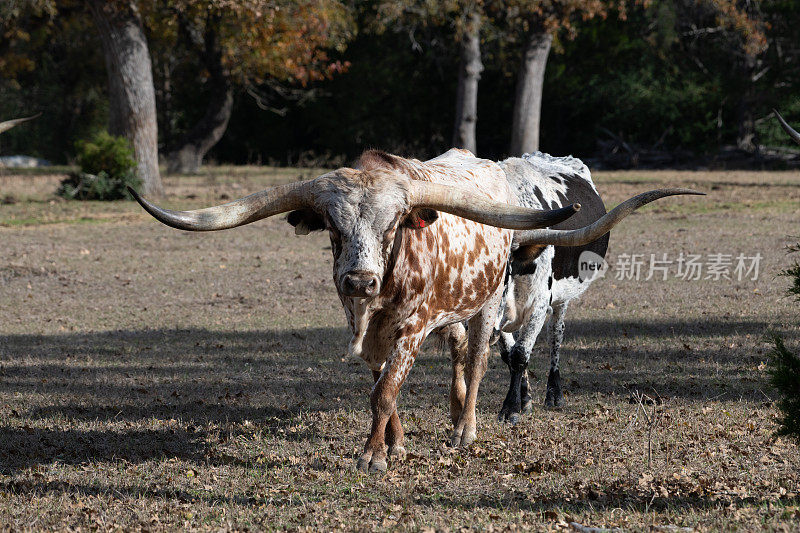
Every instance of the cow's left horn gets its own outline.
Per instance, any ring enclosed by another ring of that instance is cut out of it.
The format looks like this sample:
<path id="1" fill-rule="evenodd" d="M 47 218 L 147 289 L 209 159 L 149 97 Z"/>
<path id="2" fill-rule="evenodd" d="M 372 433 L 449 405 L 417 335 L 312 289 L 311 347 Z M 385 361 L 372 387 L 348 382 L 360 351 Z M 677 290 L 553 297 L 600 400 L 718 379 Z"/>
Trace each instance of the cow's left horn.
<path id="1" fill-rule="evenodd" d="M 797 143 L 800 144 L 800 134 L 789 125 L 778 112 L 777 110 L 773 109 L 773 111 L 785 132 Z"/>
<path id="2" fill-rule="evenodd" d="M 163 223 L 174 228 L 192 231 L 209 231 L 227 229 L 247 224 L 265 218 L 285 212 L 308 207 L 312 202 L 311 189 L 313 181 L 297 182 L 277 186 L 222 205 L 191 211 L 176 211 L 160 208 L 137 194 L 130 186 L 128 190 L 147 212 Z"/>
<path id="3" fill-rule="evenodd" d="M 649 203 L 661 198 L 674 195 L 705 195 L 705 193 L 686 188 L 669 188 L 650 191 L 638 195 L 627 200 L 593 223 L 585 227 L 573 230 L 565 230 L 543 229 L 515 232 L 513 244 L 517 246 L 542 245 L 578 246 L 590 243 L 606 234 L 619 222 L 637 209 Z"/>
<path id="4" fill-rule="evenodd" d="M 29 117 L 14 119 L 2 122 L 0 122 L 0 134 L 20 124 L 34 119 L 39 117 L 42 114 L 40 113 Z"/>
<path id="5" fill-rule="evenodd" d="M 511 205 L 492 201 L 484 196 L 456 187 L 416 180 L 411 182 L 410 191 L 410 203 L 412 207 L 425 207 L 448 213 L 488 225 L 507 229 L 524 230 L 548 227 L 568 219 L 580 209 L 580 203 L 553 210 L 540 210 Z"/>

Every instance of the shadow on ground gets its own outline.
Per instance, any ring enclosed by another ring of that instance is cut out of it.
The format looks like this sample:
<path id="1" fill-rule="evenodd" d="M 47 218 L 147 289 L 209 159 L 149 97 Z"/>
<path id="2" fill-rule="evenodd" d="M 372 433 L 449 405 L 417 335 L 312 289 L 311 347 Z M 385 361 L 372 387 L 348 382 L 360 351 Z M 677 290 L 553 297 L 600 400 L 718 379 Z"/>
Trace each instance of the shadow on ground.
<path id="1" fill-rule="evenodd" d="M 594 483 L 595 487 L 576 498 L 564 497 L 563 493 L 540 493 L 533 496 L 520 491 L 501 492 L 496 495 L 478 497 L 477 501 L 471 498 L 442 497 L 424 498 L 419 503 L 425 505 L 438 505 L 454 509 L 469 510 L 476 508 L 483 508 L 487 510 L 501 510 L 511 508 L 542 513 L 555 509 L 575 515 L 596 514 L 608 511 L 625 509 L 626 514 L 636 512 L 642 513 L 667 511 L 681 515 L 695 511 L 729 509 L 733 500 L 739 506 L 747 504 L 754 507 L 770 506 L 783 507 L 798 505 L 799 497 L 778 497 L 772 498 L 738 497 L 731 498 L 726 495 L 715 494 L 698 489 L 694 491 L 667 495 L 660 495 L 649 489 L 632 486 L 627 481 L 611 481 L 601 485 Z"/>
<path id="2" fill-rule="evenodd" d="M 238 332 L 195 329 L 118 331 L 59 335 L 13 335 L 0 337 L 0 380 L 6 401 L 15 397 L 11 418 L 21 421 L 0 426 L 0 462 L 13 468 L 57 461 L 71 463 L 116 458 L 134 462 L 166 455 L 196 460 L 206 456 L 204 427 L 214 423 L 225 424 L 258 421 L 265 433 L 285 427 L 298 413 L 349 409 L 366 409 L 371 379 L 362 362 L 344 356 L 349 333 L 338 327 Z M 626 396 L 632 388 L 692 400 L 726 397 L 764 401 L 763 384 L 740 364 L 748 354 L 720 343 L 698 350 L 687 350 L 685 344 L 734 335 L 763 335 L 766 325 L 758 322 L 713 320 L 697 323 L 689 321 L 617 321 L 572 320 L 567 331 L 576 340 L 564 350 L 563 376 L 568 398 L 599 393 Z M 404 390 L 401 408 L 444 406 L 450 364 L 440 350 L 428 348 L 421 354 Z M 482 390 L 482 409 L 498 410 L 506 387 L 507 371 L 494 353 Z M 533 393 L 543 395 L 544 349 L 537 347 L 531 365 L 534 375 Z M 52 429 L 54 424 L 68 426 L 75 420 L 90 428 L 95 421 L 107 424 L 103 429 Z M 630 339 L 624 352 L 615 345 L 621 337 Z M 163 421 L 178 420 L 174 428 L 163 428 Z M 576 348 L 588 344 L 600 345 L 598 349 Z M 291 435 L 294 439 L 309 438 L 305 433 Z M 49 428 L 37 427 L 40 420 Z"/>

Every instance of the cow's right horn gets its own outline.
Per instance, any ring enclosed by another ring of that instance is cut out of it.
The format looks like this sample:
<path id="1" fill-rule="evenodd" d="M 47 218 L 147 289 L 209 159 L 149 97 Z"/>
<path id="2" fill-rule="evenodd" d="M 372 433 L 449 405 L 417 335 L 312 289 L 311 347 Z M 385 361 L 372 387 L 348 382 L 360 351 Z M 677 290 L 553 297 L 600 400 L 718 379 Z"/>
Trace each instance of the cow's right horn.
<path id="1" fill-rule="evenodd" d="M 42 114 L 38 112 L 38 114 L 28 117 L 21 118 L 9 120 L 8 121 L 0 122 L 0 134 L 20 124 L 34 119 L 40 116 Z"/>
<path id="2" fill-rule="evenodd" d="M 668 188 L 649 191 L 630 198 L 591 224 L 575 230 L 541 229 L 514 232 L 514 246 L 545 245 L 568 246 L 578 246 L 590 243 L 606 234 L 623 219 L 644 205 L 664 197 L 676 195 L 706 195 L 704 193 L 690 189 L 680 188 Z"/>
<path id="3" fill-rule="evenodd" d="M 777 110 L 773 109 L 773 111 L 785 132 L 797 143 L 800 144 L 800 134 L 789 125 L 778 112 Z"/>
<path id="4" fill-rule="evenodd" d="M 179 229 L 193 231 L 210 231 L 227 229 L 243 225 L 278 214 L 310 206 L 313 200 L 311 191 L 313 181 L 296 182 L 278 186 L 258 192 L 222 205 L 191 211 L 175 211 L 162 208 L 151 203 L 129 187 L 128 190 L 149 214 L 166 225 Z"/>
<path id="5" fill-rule="evenodd" d="M 580 204 L 573 204 L 556 210 L 541 210 L 511 205 L 493 201 L 482 195 L 457 187 L 423 181 L 413 180 L 411 184 L 411 207 L 425 207 L 452 214 L 484 224 L 502 228 L 518 230 L 528 230 L 552 226 L 569 218 L 580 209 Z"/>

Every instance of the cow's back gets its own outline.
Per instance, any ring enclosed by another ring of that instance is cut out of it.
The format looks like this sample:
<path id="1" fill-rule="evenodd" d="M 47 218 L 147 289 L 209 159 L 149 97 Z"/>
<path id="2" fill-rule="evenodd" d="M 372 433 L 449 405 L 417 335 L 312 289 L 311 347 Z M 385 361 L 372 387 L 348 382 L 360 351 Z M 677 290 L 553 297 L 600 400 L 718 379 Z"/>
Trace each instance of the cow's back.
<path id="1" fill-rule="evenodd" d="M 588 168 L 578 159 L 571 157 L 554 157 L 539 151 L 519 158 L 510 158 L 500 163 L 520 205 L 535 208 L 553 209 L 574 203 L 581 203 L 581 210 L 566 221 L 553 226 L 553 229 L 561 229 L 568 230 L 581 228 L 592 223 L 606 213 L 605 207 L 594 185 Z M 579 255 L 588 250 L 604 258 L 608 245 L 609 233 L 586 245 L 571 247 L 556 246 L 553 261 L 553 276 L 556 281 L 568 278 L 578 278 L 579 270 Z"/>

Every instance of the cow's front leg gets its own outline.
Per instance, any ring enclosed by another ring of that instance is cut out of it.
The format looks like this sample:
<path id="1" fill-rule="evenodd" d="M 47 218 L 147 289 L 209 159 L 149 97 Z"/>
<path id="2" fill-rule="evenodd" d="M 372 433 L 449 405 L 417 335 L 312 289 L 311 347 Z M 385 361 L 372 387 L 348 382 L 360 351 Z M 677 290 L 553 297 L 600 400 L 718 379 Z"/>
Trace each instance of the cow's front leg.
<path id="1" fill-rule="evenodd" d="M 401 460 L 406 457 L 406 451 L 404 447 L 404 434 L 398 411 L 396 408 L 390 417 L 386 427 L 385 441 L 388 446 L 388 456 Z M 377 383 L 381 375 L 380 371 L 372 371 L 374 381 Z"/>
<path id="2" fill-rule="evenodd" d="M 521 344 L 516 343 L 511 334 L 507 333 L 501 333 L 500 344 L 501 357 L 508 367 L 510 372 L 510 381 L 509 388 L 498 417 L 499 422 L 510 422 L 515 425 L 519 419 L 519 413 L 521 409 L 521 384 L 523 376 L 527 372 L 519 370 L 521 366 L 527 367 L 527 360 L 522 360 L 525 355 L 521 350 Z"/>
<path id="3" fill-rule="evenodd" d="M 412 366 L 423 338 L 422 333 L 411 336 L 403 336 L 388 359 L 385 365 L 373 387 L 370 397 L 371 401 L 372 419 L 370 434 L 362 454 L 357 463 L 357 468 L 364 472 L 384 472 L 387 468 L 387 426 L 393 417 L 397 419 L 397 426 L 392 425 L 389 431 L 393 438 L 397 437 L 396 428 L 402 432 L 396 412 L 397 404 L 397 398 L 400 388 Z M 391 440 L 391 444 L 397 444 Z"/>
<path id="4" fill-rule="evenodd" d="M 511 335 L 504 333 L 502 339 L 508 352 L 503 358 L 509 368 L 510 374 L 510 380 L 509 389 L 499 415 L 499 420 L 517 424 L 524 407 L 523 395 L 527 396 L 527 402 L 530 407 L 530 397 L 528 393 L 528 387 L 527 370 L 531 352 L 546 320 L 548 307 L 547 302 L 540 299 L 536 304 L 530 317 L 519 334 L 516 343 Z"/>
<path id="5" fill-rule="evenodd" d="M 521 414 L 527 414 L 531 413 L 532 409 L 532 398 L 530 394 L 529 373 L 526 371 L 523 376 L 520 388 L 521 404 Z"/>

